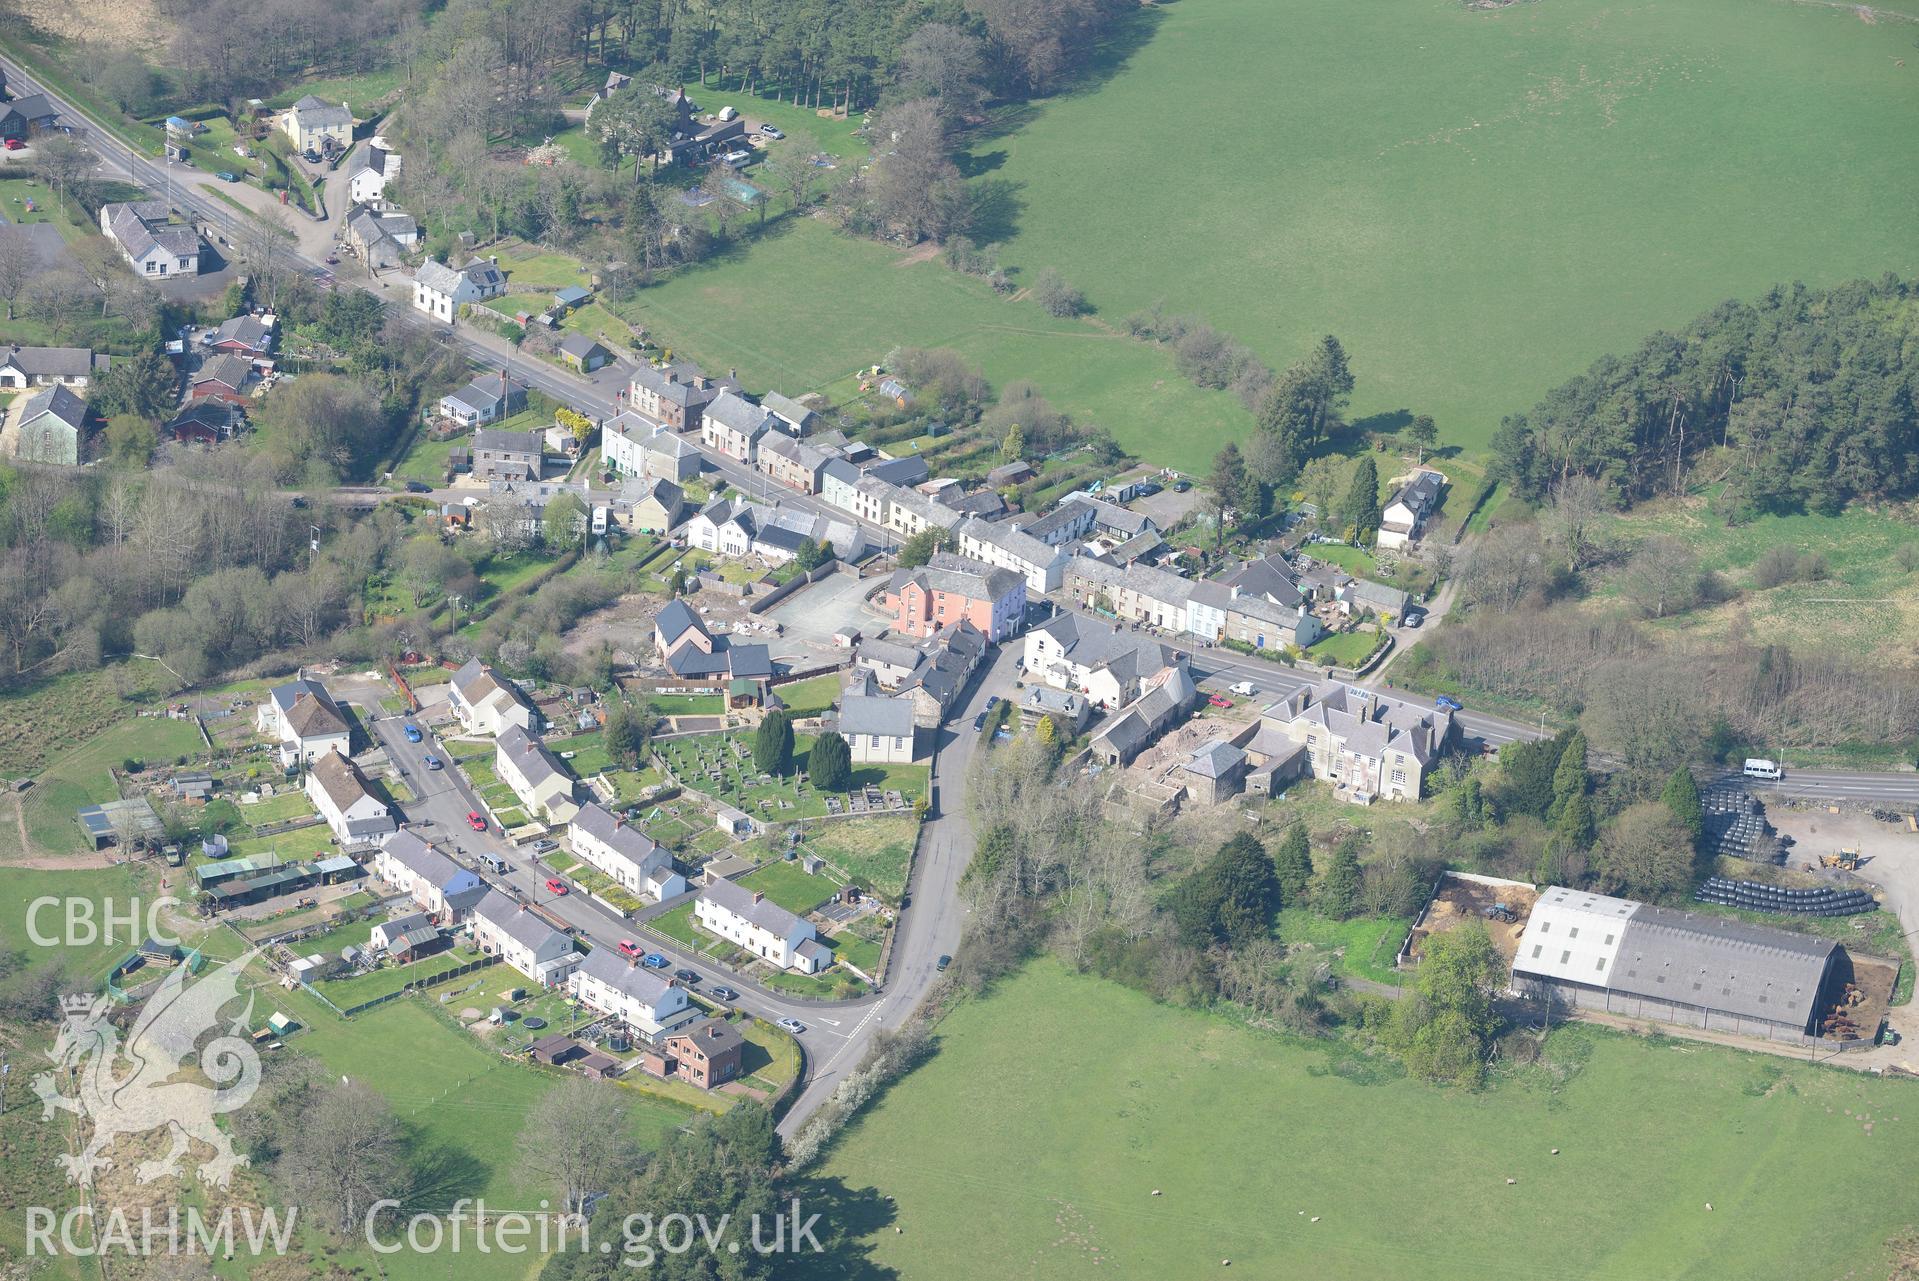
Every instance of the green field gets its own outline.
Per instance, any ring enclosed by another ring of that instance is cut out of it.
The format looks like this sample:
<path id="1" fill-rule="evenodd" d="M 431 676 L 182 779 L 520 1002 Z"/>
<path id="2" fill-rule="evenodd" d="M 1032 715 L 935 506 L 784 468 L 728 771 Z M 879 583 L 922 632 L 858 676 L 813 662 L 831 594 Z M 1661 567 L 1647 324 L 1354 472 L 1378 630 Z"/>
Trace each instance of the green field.
<path id="1" fill-rule="evenodd" d="M 1328 331 L 1345 341 L 1359 382 L 1351 413 L 1432 412 L 1446 441 L 1478 449 L 1499 421 L 1600 356 L 1730 298 L 1796 279 L 1817 283 L 1919 269 L 1910 215 L 1919 198 L 1909 141 L 1919 127 L 1913 26 L 1888 14 L 1866 22 L 1848 6 L 1707 0 L 1683 4 L 1566 0 L 1483 11 L 1454 0 L 1394 0 L 1358 7 L 1329 0 L 1214 0 L 1142 9 L 1137 46 L 1098 88 L 1040 104 L 1013 128 L 976 144 L 974 169 L 1013 186 L 1020 206 L 1003 257 L 1027 280 L 1050 264 L 1085 292 L 1108 325 L 1153 302 L 1203 317 L 1282 368 Z M 983 285 L 805 222 L 723 262 L 642 294 L 637 318 L 710 365 L 737 366 L 747 381 L 799 394 L 905 343 L 956 345 L 997 381 L 1028 377 L 1059 405 L 1102 422 L 1148 459 L 1197 469 L 1247 419 L 1225 395 L 1193 393 L 1161 354 L 1083 322 L 1052 321 L 1030 303 L 997 301 Z"/>
<path id="2" fill-rule="evenodd" d="M 1435 1281 L 1452 1278 L 1769 1279 L 1885 1275 L 1883 1241 L 1913 1221 L 1910 1183 L 1919 1170 L 1919 1148 L 1903 1136 L 1919 1123 L 1919 1093 L 1910 1083 L 1660 1038 L 1641 1040 L 1579 1028 L 1556 1032 L 1548 1052 L 1558 1069 L 1524 1068 L 1481 1093 L 1442 1092 L 1340 1047 L 1253 1031 L 1226 1019 L 1164 1007 L 1118 986 L 1042 961 L 942 1022 L 939 1055 L 892 1090 L 831 1155 L 822 1173 L 845 1193 L 897 1198 L 896 1212 L 873 1218 L 858 1242 L 872 1266 L 922 1281 L 983 1276 L 1157 1278 L 1229 1275 Z"/>
<path id="3" fill-rule="evenodd" d="M 79 807 L 112 799 L 118 795 L 109 770 L 119 768 L 127 758 L 139 759 L 152 767 L 171 765 L 179 755 L 199 756 L 205 749 L 194 721 L 141 716 L 109 729 L 52 762 L 20 800 L 30 853 L 55 854 L 82 852 L 87 846 L 74 814 Z M 11 824 L 0 824 L 0 850 L 18 844 L 18 830 Z"/>
<path id="4" fill-rule="evenodd" d="M 676 276 L 619 308 L 631 320 L 646 327 L 650 337 L 713 368 L 734 367 L 753 389 L 773 388 L 794 396 L 818 390 L 884 358 L 896 346 L 955 347 L 999 386 L 1024 378 L 1077 420 L 1109 426 L 1130 449 L 1153 443 L 1160 461 L 1201 470 L 1222 441 L 1247 429 L 1251 417 L 1227 393 L 1198 391 L 1176 374 L 1170 357 L 1091 321 L 1054 319 L 1032 303 L 1001 298 L 984 282 L 951 271 L 939 262 L 904 258 L 898 250 L 840 235 L 818 220 L 770 224 L 766 236 L 746 251 Z"/>

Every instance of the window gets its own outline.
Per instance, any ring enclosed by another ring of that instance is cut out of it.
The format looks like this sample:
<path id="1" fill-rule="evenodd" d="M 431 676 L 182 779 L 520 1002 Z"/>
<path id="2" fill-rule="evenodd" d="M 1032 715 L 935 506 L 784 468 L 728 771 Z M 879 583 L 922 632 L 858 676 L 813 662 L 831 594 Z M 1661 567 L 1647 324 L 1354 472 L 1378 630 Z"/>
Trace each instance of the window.
<path id="1" fill-rule="evenodd" d="M 1395 769 L 1392 773 L 1392 783 L 1403 785 L 1406 781 L 1403 769 Z"/>
<path id="2" fill-rule="evenodd" d="M 1543 945 L 1536 944 L 1533 949 L 1531 954 L 1534 959 L 1539 958 L 1543 949 Z"/>
<path id="3" fill-rule="evenodd" d="M 1605 944 L 1610 946 L 1614 943 L 1615 935 L 1609 933 L 1605 937 Z"/>
<path id="4" fill-rule="evenodd" d="M 1568 937 L 1576 939 L 1579 933 L 1579 927 L 1575 926 L 1570 929 Z"/>
<path id="5" fill-rule="evenodd" d="M 1540 925 L 1540 932 L 1542 935 L 1550 932 L 1551 921 L 1543 921 Z"/>
<path id="6" fill-rule="evenodd" d="M 1570 949 L 1562 951 L 1561 964 L 1567 964 L 1570 960 Z"/>

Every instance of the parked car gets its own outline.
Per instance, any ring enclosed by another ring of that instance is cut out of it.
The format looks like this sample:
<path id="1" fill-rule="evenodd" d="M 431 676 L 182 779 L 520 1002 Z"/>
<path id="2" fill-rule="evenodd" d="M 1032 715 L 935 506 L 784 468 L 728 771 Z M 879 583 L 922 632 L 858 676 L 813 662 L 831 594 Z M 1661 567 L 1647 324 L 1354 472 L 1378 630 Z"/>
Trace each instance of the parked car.
<path id="1" fill-rule="evenodd" d="M 408 741 L 414 743 L 419 743 L 423 741 L 423 734 L 416 724 L 408 722 L 403 727 L 403 732 Z"/>
<path id="2" fill-rule="evenodd" d="M 669 964 L 668 959 L 663 955 L 656 953 L 648 953 L 641 958 L 642 966 L 651 969 L 665 969 Z"/>
<path id="3" fill-rule="evenodd" d="M 1148 497 L 1156 495 L 1162 492 L 1162 486 L 1155 482 L 1148 481 L 1137 485 L 1135 497 Z"/>
<path id="4" fill-rule="evenodd" d="M 1443 711 L 1452 712 L 1463 710 L 1463 706 L 1459 701 L 1448 695 L 1440 695 L 1435 700 L 1436 708 Z"/>
<path id="5" fill-rule="evenodd" d="M 1418 629 L 1424 622 L 1424 612 L 1410 612 L 1401 619 L 1401 626 L 1407 629 Z"/>
<path id="6" fill-rule="evenodd" d="M 686 968 L 674 970 L 674 977 L 682 982 L 692 985 L 696 985 L 701 982 L 702 977 L 699 973 Z"/>
<path id="7" fill-rule="evenodd" d="M 797 1019 L 788 1017 L 777 1020 L 777 1026 L 793 1035 L 803 1034 L 806 1030 L 806 1026 Z"/>
<path id="8" fill-rule="evenodd" d="M 1248 680 L 1243 680 L 1230 686 L 1229 691 L 1234 694 L 1249 697 L 1258 693 L 1258 688 L 1254 683 Z"/>
<path id="9" fill-rule="evenodd" d="M 1209 705 L 1215 708 L 1225 709 L 1229 709 L 1234 706 L 1233 701 L 1222 696 L 1218 695 L 1210 695 L 1207 700 Z"/>
<path id="10" fill-rule="evenodd" d="M 936 970 L 940 972 L 946 971 L 952 962 L 952 956 L 943 954 L 938 959 L 936 963 Z"/>
<path id="11" fill-rule="evenodd" d="M 710 988 L 707 994 L 710 999 L 726 1002 L 736 1001 L 739 997 L 739 993 L 735 990 L 723 985 Z"/>
<path id="12" fill-rule="evenodd" d="M 1192 487 L 1191 483 L 1184 478 L 1175 482 L 1172 487 L 1175 493 L 1184 493 L 1189 491 Z"/>
<path id="13" fill-rule="evenodd" d="M 408 480 L 404 487 L 406 492 L 423 494 L 432 492 L 432 486 L 425 482 L 417 480 Z"/>
<path id="14" fill-rule="evenodd" d="M 617 946 L 618 953 L 630 959 L 638 959 L 643 953 L 643 949 L 631 939 L 620 941 Z"/>
<path id="15" fill-rule="evenodd" d="M 763 123 L 760 130 L 763 136 L 777 140 L 784 139 L 785 135 L 781 130 L 770 124 Z"/>
<path id="16" fill-rule="evenodd" d="M 566 895 L 569 891 L 569 887 L 563 882 L 556 878 L 546 878 L 545 887 L 549 893 L 556 895 Z"/>
<path id="17" fill-rule="evenodd" d="M 323 261 L 328 265 L 338 265 L 340 261 L 339 256 L 330 254 L 324 257 Z"/>
<path id="18" fill-rule="evenodd" d="M 214 175 L 221 181 L 231 183 L 236 183 L 240 181 L 239 175 L 229 171 L 220 171 Z"/>
<path id="19" fill-rule="evenodd" d="M 729 167 L 736 169 L 744 168 L 752 159 L 751 152 L 744 150 L 734 150 L 726 153 L 722 158 L 723 163 Z"/>
<path id="20" fill-rule="evenodd" d="M 973 723 L 973 730 L 976 732 L 982 732 L 985 726 L 987 715 L 984 711 L 975 716 Z"/>
<path id="21" fill-rule="evenodd" d="M 478 832 L 487 832 L 487 822 L 483 816 L 476 811 L 469 811 L 466 815 L 466 821 L 471 828 Z"/>
<path id="22" fill-rule="evenodd" d="M 543 852 L 557 848 L 557 843 L 550 839 L 543 838 L 535 842 L 532 847 L 536 853 Z"/>
<path id="23" fill-rule="evenodd" d="M 430 771 L 435 771 L 443 769 L 443 762 L 436 755 L 428 754 L 425 758 L 425 762 L 426 768 Z"/>
<path id="24" fill-rule="evenodd" d="M 994 695 L 988 697 L 985 706 L 985 710 L 989 713 L 995 709 L 1001 700 L 998 696 Z"/>
<path id="25" fill-rule="evenodd" d="M 25 149 L 25 145 L 20 139 L 14 138 L 9 138 L 4 141 L 4 148 L 9 151 L 16 151 Z"/>

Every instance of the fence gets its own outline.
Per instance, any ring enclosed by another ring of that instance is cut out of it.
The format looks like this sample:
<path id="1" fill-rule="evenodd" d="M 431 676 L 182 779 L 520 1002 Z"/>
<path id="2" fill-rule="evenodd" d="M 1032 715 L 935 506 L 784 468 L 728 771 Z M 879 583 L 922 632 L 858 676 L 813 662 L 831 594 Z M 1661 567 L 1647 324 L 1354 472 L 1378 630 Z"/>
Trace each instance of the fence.
<path id="1" fill-rule="evenodd" d="M 786 583 L 752 599 L 746 607 L 749 615 L 758 615 L 774 607 L 798 591 L 833 574 L 845 573 L 854 577 L 860 577 L 857 571 L 835 560 L 816 567 L 791 579 Z"/>
<path id="2" fill-rule="evenodd" d="M 436 973 L 429 977 L 409 981 L 394 991 L 344 1009 L 339 1008 L 322 996 L 321 1000 L 344 1018 L 377 1007 L 407 994 L 437 985 L 499 963 L 499 956 L 489 955 Z M 303 983 L 314 995 L 319 996 L 317 989 Z"/>

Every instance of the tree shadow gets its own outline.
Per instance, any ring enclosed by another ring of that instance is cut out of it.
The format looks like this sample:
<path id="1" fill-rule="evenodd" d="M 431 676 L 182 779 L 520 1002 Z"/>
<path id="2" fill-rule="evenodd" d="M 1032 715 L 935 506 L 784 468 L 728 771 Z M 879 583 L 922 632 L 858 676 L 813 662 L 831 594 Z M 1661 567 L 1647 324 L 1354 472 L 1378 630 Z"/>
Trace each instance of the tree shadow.
<path id="1" fill-rule="evenodd" d="M 1378 413 L 1356 420 L 1348 425 L 1348 430 L 1361 434 L 1373 433 L 1389 435 L 1396 434 L 1410 425 L 1414 415 L 1408 409 L 1399 409 Z"/>
<path id="2" fill-rule="evenodd" d="M 450 1205 L 461 1197 L 476 1197 L 483 1192 L 493 1172 L 468 1150 L 448 1143 L 431 1141 L 418 1127 L 407 1126 L 406 1149 L 411 1156 L 410 1167 L 413 1181 L 410 1199 L 415 1202 Z"/>
<path id="3" fill-rule="evenodd" d="M 1001 168 L 1008 158 L 1008 152 L 1004 149 L 998 149 L 982 154 L 975 154 L 970 151 L 963 151 L 955 156 L 955 163 L 962 177 L 972 179 Z"/>
<path id="4" fill-rule="evenodd" d="M 799 1181 L 796 1191 L 803 1218 L 817 1213 L 826 1232 L 818 1233 L 827 1244 L 823 1254 L 803 1253 L 782 1261 L 779 1275 L 802 1281 L 894 1281 L 900 1273 L 873 1260 L 874 1239 L 883 1231 L 894 1226 L 898 1211 L 889 1198 L 875 1188 L 850 1188 L 839 1178 L 812 1178 Z"/>
<path id="5" fill-rule="evenodd" d="M 1001 178 L 984 178 L 971 183 L 968 189 L 970 209 L 969 222 L 970 234 L 976 242 L 990 244 L 1011 239 L 1018 231 L 1017 222 L 1026 205 L 1019 194 L 1024 184 Z"/>

